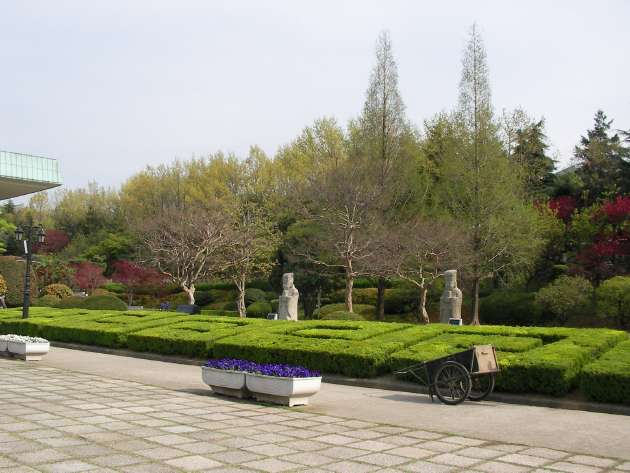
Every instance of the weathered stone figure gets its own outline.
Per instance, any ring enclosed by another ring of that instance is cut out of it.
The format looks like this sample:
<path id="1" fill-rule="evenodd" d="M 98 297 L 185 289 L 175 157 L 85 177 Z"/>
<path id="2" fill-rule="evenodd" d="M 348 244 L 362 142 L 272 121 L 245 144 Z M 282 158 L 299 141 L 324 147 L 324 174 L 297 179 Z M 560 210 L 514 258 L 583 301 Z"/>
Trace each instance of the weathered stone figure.
<path id="1" fill-rule="evenodd" d="M 298 321 L 298 305 L 299 293 L 297 289 L 295 288 L 293 280 L 293 273 L 284 273 L 282 278 L 283 288 L 282 294 L 279 298 L 278 311 L 278 320 L 291 320 Z"/>
<path id="2" fill-rule="evenodd" d="M 445 283 L 445 287 L 440 299 L 440 323 L 449 323 L 450 318 L 461 319 L 462 291 L 457 286 L 457 270 L 448 270 L 444 272 Z"/>

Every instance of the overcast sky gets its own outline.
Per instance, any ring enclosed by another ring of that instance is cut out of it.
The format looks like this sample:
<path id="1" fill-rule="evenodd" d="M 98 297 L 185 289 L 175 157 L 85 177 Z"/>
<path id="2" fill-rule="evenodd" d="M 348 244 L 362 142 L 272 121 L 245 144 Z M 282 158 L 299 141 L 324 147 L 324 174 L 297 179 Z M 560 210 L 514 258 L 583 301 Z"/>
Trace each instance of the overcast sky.
<path id="1" fill-rule="evenodd" d="M 91 180 L 115 187 L 143 167 L 222 150 L 245 156 L 251 143 L 259 145 L 270 155 L 320 116 L 335 116 L 341 124 L 360 113 L 374 60 L 375 41 L 380 30 L 389 30 L 399 70 L 400 87 L 409 118 L 418 125 L 438 111 L 452 109 L 456 102 L 462 50 L 472 23 L 477 22 L 486 45 L 495 110 L 520 106 L 535 117 L 545 116 L 550 141 L 565 167 L 579 138 L 591 125 L 595 111 L 602 107 L 618 128 L 630 129 L 630 1 L 389 1 L 262 1 L 114 0 L 38 1 L 0 0 L 0 149 L 43 155 L 59 159 L 66 187 L 84 186 Z"/>

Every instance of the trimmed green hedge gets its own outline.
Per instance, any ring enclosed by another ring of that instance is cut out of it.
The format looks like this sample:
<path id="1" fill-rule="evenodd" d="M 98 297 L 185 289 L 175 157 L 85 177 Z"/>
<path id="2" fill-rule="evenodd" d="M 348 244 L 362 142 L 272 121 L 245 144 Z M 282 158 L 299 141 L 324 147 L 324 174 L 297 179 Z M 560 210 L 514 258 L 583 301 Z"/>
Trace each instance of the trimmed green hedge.
<path id="1" fill-rule="evenodd" d="M 254 302 L 247 307 L 246 311 L 248 317 L 261 318 L 266 318 L 268 314 L 272 312 L 272 305 L 264 300 L 262 301 Z"/>
<path id="2" fill-rule="evenodd" d="M 25 270 L 25 260 L 14 256 L 0 256 L 0 273 L 4 278 L 6 283 L 7 289 L 5 301 L 9 307 L 21 306 L 23 303 L 23 294 Z M 31 303 L 37 296 L 38 292 L 37 277 L 31 267 L 30 282 L 30 295 Z"/>
<path id="3" fill-rule="evenodd" d="M 600 358 L 584 367 L 581 374 L 581 381 L 580 386 L 583 393 L 589 398 L 595 401 L 630 404 L 630 341 L 626 341 L 619 344 L 612 349 L 604 353 Z"/>
<path id="4" fill-rule="evenodd" d="M 30 319 L 22 319 L 18 309 L 0 310 L 0 332 L 40 336 L 53 340 L 116 347 L 126 347 L 134 350 L 197 357 L 232 357 L 249 359 L 260 362 L 278 362 L 299 364 L 328 373 L 337 373 L 355 377 L 370 377 L 390 372 L 397 368 L 457 352 L 477 344 L 494 344 L 498 351 L 501 371 L 497 379 L 497 390 L 516 392 L 532 392 L 561 395 L 576 387 L 580 381 L 585 393 L 591 398 L 604 401 L 626 402 L 630 388 L 630 343 L 627 332 L 611 330 L 540 327 L 472 326 L 457 327 L 440 324 L 423 325 L 360 321 L 327 321 L 317 320 L 293 322 L 217 316 L 204 314 L 193 316 L 157 311 L 130 311 L 67 309 L 33 307 Z"/>

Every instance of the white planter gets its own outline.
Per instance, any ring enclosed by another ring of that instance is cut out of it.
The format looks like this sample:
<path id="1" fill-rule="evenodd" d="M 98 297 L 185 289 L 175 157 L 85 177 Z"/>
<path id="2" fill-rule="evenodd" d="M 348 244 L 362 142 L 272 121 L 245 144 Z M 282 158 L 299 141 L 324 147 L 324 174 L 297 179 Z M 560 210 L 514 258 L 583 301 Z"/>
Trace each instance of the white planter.
<path id="1" fill-rule="evenodd" d="M 9 341 L 0 339 L 0 355 L 5 354 L 6 351 L 7 353 L 8 346 L 8 342 Z"/>
<path id="2" fill-rule="evenodd" d="M 310 397 L 319 392 L 321 385 L 321 377 L 299 378 L 287 378 L 248 373 L 246 375 L 246 384 L 247 390 L 251 392 L 255 399 L 259 401 L 268 402 L 290 406 L 303 405 L 308 405 Z"/>
<path id="3" fill-rule="evenodd" d="M 245 374 L 244 372 L 225 370 L 203 366 L 202 369 L 202 379 L 204 383 L 209 385 L 215 393 L 221 394 L 242 399 L 249 397 L 246 387 Z"/>
<path id="4" fill-rule="evenodd" d="M 8 351 L 12 354 L 27 361 L 38 361 L 50 351 L 50 342 L 34 342 L 12 341 L 11 340 L 7 342 L 8 347 Z"/>

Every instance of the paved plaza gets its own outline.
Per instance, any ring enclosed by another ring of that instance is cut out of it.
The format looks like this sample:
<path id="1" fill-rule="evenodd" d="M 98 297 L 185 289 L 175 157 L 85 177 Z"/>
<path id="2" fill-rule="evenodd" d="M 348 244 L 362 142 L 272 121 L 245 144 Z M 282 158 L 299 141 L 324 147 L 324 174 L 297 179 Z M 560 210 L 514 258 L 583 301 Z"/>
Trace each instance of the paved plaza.
<path id="1" fill-rule="evenodd" d="M 301 471 L 306 472 L 447 472 L 458 471 L 495 473 L 542 472 L 630 472 L 630 461 L 612 457 L 605 457 L 536 446 L 485 440 L 474 436 L 440 432 L 315 412 L 313 408 L 288 409 L 234 401 L 211 395 L 210 391 L 180 390 L 50 366 L 0 358 L 0 373 L 3 388 L 0 392 L 0 471 L 13 473 L 32 472 L 110 472 L 149 473 L 195 471 L 228 472 L 260 471 L 265 472 Z M 74 351 L 75 358 L 83 353 Z"/>

